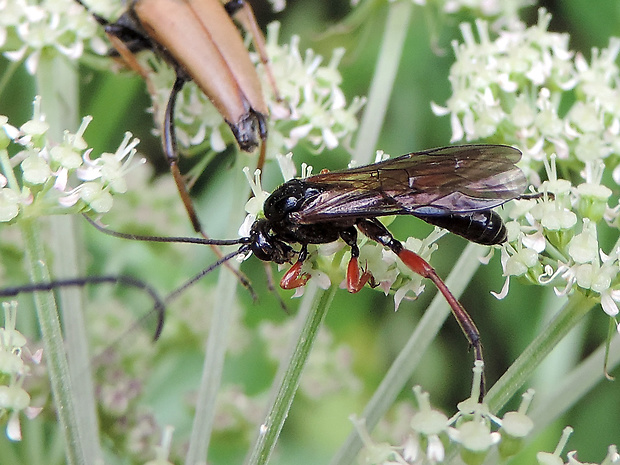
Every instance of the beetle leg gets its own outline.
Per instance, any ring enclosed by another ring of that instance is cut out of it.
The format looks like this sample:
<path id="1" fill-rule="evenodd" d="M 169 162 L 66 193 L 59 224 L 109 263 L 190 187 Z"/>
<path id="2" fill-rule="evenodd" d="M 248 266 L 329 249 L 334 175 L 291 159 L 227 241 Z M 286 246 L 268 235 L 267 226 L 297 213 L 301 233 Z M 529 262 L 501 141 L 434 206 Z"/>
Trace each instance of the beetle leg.
<path id="1" fill-rule="evenodd" d="M 453 314 L 472 348 L 473 348 L 476 360 L 483 361 L 482 346 L 479 332 L 473 320 L 464 308 L 452 293 L 430 264 L 417 254 L 404 248 L 401 242 L 395 239 L 385 226 L 375 219 L 360 219 L 356 223 L 361 232 L 377 242 L 391 249 L 408 268 L 425 278 L 430 279 L 442 294 L 448 303 Z M 484 377 L 481 383 L 480 401 L 484 395 Z"/>
<path id="2" fill-rule="evenodd" d="M 224 3 L 224 7 L 229 16 L 233 17 L 243 28 L 251 34 L 254 45 L 264 67 L 266 75 L 275 97 L 276 101 L 281 102 L 282 100 L 270 66 L 266 50 L 266 45 L 264 37 L 258 25 L 253 11 L 250 5 L 244 0 L 229 0 Z M 252 115 L 258 123 L 258 132 L 261 139 L 261 144 L 259 156 L 257 163 L 257 169 L 262 169 L 264 165 L 266 154 L 267 124 L 266 116 L 259 112 L 254 111 Z M 235 134 L 236 139 L 239 140 L 238 134 L 239 130 L 231 125 L 231 128 Z"/>
<path id="3" fill-rule="evenodd" d="M 358 259 L 360 251 L 357 245 L 357 230 L 353 227 L 340 232 L 340 235 L 347 245 L 351 246 L 351 258 L 347 267 L 346 279 L 347 285 L 347 290 L 351 293 L 358 293 L 370 279 L 373 275 L 365 269 L 360 275 L 360 268 Z"/>
<path id="4" fill-rule="evenodd" d="M 128 67 L 140 75 L 146 82 L 150 93 L 154 96 L 154 88 L 149 79 L 147 71 L 136 60 L 134 54 L 142 50 L 148 49 L 152 47 L 152 43 L 139 29 L 132 17 L 126 14 L 121 15 L 117 21 L 113 23 L 93 11 L 81 0 L 76 0 L 76 2 L 83 6 L 104 29 L 114 49 L 122 59 Z"/>
<path id="5" fill-rule="evenodd" d="M 206 239 L 210 238 L 203 232 L 201 224 L 186 186 L 178 165 L 178 160 L 176 140 L 176 136 L 174 128 L 174 108 L 178 94 L 182 89 L 187 80 L 182 74 L 177 73 L 177 77 L 172 88 L 166 109 L 164 118 L 162 142 L 164 152 L 168 161 L 171 173 L 175 181 L 176 186 L 195 231 L 200 234 Z M 224 266 L 231 270 L 237 277 L 242 285 L 247 288 L 249 284 L 248 278 L 240 271 L 231 266 L 228 262 L 224 262 Z M 211 247 L 217 257 L 221 259 L 223 255 L 220 249 L 216 246 L 212 245 Z"/>
<path id="6" fill-rule="evenodd" d="M 275 282 L 273 273 L 273 269 L 270 263 L 265 262 L 263 263 L 267 279 L 267 286 L 269 291 L 274 295 L 283 311 L 288 315 L 291 315 L 291 312 L 284 301 L 280 295 L 277 291 L 275 286 Z"/>
<path id="7" fill-rule="evenodd" d="M 304 286 L 308 281 L 310 279 L 311 275 L 302 271 L 302 267 L 303 263 L 307 257 L 307 247 L 303 245 L 296 262 L 283 276 L 280 281 L 281 288 L 288 290 Z"/>
<path id="8" fill-rule="evenodd" d="M 206 238 L 191 199 L 178 165 L 178 159 L 176 137 L 174 126 L 174 109 L 177 96 L 180 91 L 187 80 L 182 76 L 178 74 L 171 91 L 164 117 L 162 138 L 163 150 L 168 162 L 171 173 L 174 179 L 180 196 L 193 226 L 194 230 L 202 235 Z"/>
<path id="9" fill-rule="evenodd" d="M 267 121 L 266 116 L 262 114 L 254 111 L 254 115 L 258 123 L 258 129 L 261 140 L 261 145 L 258 159 L 257 164 L 257 169 L 262 170 L 266 159 L 266 154 L 267 132 Z"/>
<path id="10" fill-rule="evenodd" d="M 246 0 L 230 0 L 224 3 L 224 7 L 229 15 L 239 22 L 243 28 L 251 33 L 254 46 L 259 55 L 261 61 L 264 66 L 267 77 L 274 93 L 275 98 L 278 102 L 282 101 L 273 74 L 269 65 L 269 60 L 266 51 L 266 45 L 264 37 L 257 23 L 253 10 Z"/>

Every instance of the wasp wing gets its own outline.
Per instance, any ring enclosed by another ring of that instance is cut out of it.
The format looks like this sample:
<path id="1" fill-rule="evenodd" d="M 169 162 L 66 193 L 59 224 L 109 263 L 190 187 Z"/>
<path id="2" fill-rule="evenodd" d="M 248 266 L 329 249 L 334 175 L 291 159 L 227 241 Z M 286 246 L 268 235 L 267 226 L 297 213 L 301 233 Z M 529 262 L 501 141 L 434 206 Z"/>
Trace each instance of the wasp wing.
<path id="1" fill-rule="evenodd" d="M 522 171 L 514 165 L 521 159 L 521 152 L 515 148 L 499 145 L 465 145 L 440 148 L 409 154 L 366 166 L 320 174 L 303 179 L 307 184 L 316 186 L 320 193 L 306 202 L 299 211 L 292 214 L 294 221 L 301 224 L 308 224 L 333 220 L 346 217 L 373 217 L 400 214 L 408 214 L 422 216 L 437 216 L 455 213 L 464 213 L 489 210 L 519 196 L 526 189 L 527 181 Z"/>

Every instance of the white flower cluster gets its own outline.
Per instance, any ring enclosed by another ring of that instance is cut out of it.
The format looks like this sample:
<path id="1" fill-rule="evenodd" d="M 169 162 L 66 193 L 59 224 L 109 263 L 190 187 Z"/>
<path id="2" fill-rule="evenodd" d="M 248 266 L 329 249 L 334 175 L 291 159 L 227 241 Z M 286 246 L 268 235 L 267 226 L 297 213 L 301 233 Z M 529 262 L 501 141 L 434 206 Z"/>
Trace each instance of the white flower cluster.
<path id="1" fill-rule="evenodd" d="M 485 458 L 495 453 L 499 456 L 499 462 L 504 463 L 523 449 L 528 438 L 535 426 L 532 420 L 526 413 L 533 399 L 534 391 L 530 389 L 523 394 L 521 404 L 516 411 L 507 411 L 501 419 L 491 414 L 486 403 L 479 403 L 477 399 L 483 367 L 481 362 L 475 362 L 472 396 L 458 404 L 458 411 L 451 419 L 431 406 L 428 393 L 416 385 L 413 390 L 417 401 L 418 410 L 411 417 L 400 445 L 393 445 L 387 442 L 380 443 L 373 440 L 366 429 L 364 419 L 351 418 L 364 444 L 359 463 L 370 465 L 410 465 L 442 463 L 457 453 L 464 464 L 475 465 L 485 462 Z M 537 465 L 565 465 L 564 460 L 560 457 L 573 429 L 567 426 L 558 445 L 553 453 L 541 452 L 537 453 Z M 612 465 L 620 460 L 616 445 L 611 445 L 608 449 L 608 454 L 600 465 Z M 582 464 L 576 458 L 576 451 L 567 453 L 567 465 L 577 465 Z"/>
<path id="2" fill-rule="evenodd" d="M 30 406 L 31 399 L 30 395 L 23 387 L 24 378 L 31 372 L 30 364 L 40 364 L 42 356 L 42 349 L 31 355 L 26 345 L 26 339 L 15 327 L 17 312 L 17 302 L 2 302 L 4 313 L 4 327 L 0 327 L 0 421 L 7 421 L 6 433 L 8 438 L 15 441 L 22 440 L 19 415 L 21 411 L 30 419 L 37 416 L 42 409 Z"/>
<path id="3" fill-rule="evenodd" d="M 485 457 L 494 449 L 504 459 L 513 456 L 521 449 L 524 440 L 530 433 L 534 425 L 526 413 L 533 396 L 533 391 L 526 392 L 523 396 L 522 404 L 517 411 L 506 413 L 502 419 L 490 414 L 486 404 L 477 402 L 483 366 L 482 362 L 475 362 L 472 396 L 458 405 L 458 412 L 451 419 L 431 406 L 428 393 L 422 391 L 421 386 L 415 386 L 413 390 L 417 401 L 418 411 L 411 417 L 402 445 L 396 446 L 386 443 L 377 443 L 370 436 L 366 430 L 363 420 L 353 419 L 354 424 L 364 444 L 360 463 L 373 464 L 391 464 L 410 465 L 430 463 L 442 463 L 447 457 L 455 452 L 459 453 L 464 463 L 473 465 L 483 462 Z"/>
<path id="4" fill-rule="evenodd" d="M 25 61 L 26 68 L 31 75 L 35 73 L 41 53 L 49 53 L 52 49 L 74 60 L 80 58 L 85 47 L 105 53 L 107 47 L 98 32 L 99 27 L 85 10 L 74 0 L 0 0 L 0 50 L 4 50 L 3 55 L 11 61 Z"/>
<path id="5" fill-rule="evenodd" d="M 307 49 L 303 57 L 299 49 L 299 37 L 294 36 L 289 44 L 278 45 L 280 23 L 271 23 L 267 29 L 267 52 L 270 61 L 269 66 L 277 84 L 281 100 L 276 100 L 257 53 L 250 54 L 259 72 L 270 111 L 267 156 L 274 159 L 276 154 L 289 151 L 302 141 L 308 142 L 314 151 L 319 152 L 326 148 L 333 149 L 342 144 L 348 145 L 348 140 L 358 127 L 356 115 L 364 103 L 365 99 L 355 98 L 348 106 L 340 86 L 342 79 L 337 67 L 344 53 L 342 49 L 336 49 L 328 65 L 321 65 L 324 58 Z M 179 144 L 195 153 L 204 150 L 220 153 L 235 142 L 228 126 L 208 98 L 194 83 L 187 83 L 179 95 L 175 113 L 175 123 Z M 167 104 L 170 89 L 175 79 L 175 73 L 164 61 L 153 55 L 148 55 L 146 65 L 155 72 L 149 76 L 156 90 L 156 94 L 152 96 L 156 120 L 161 121 Z"/>
<path id="6" fill-rule="evenodd" d="M 440 0 L 411 0 L 414 4 L 419 5 L 426 6 L 430 4 L 436 4 L 445 14 L 452 14 L 464 10 L 470 10 L 479 16 L 488 17 L 513 18 L 517 15 L 519 9 L 534 4 L 534 0 Z"/>
<path id="7" fill-rule="evenodd" d="M 40 98 L 35 98 L 33 118 L 18 129 L 8 124 L 8 118 L 0 115 L 0 162 L 2 170 L 0 174 L 0 222 L 11 222 L 19 216 L 28 217 L 55 214 L 77 213 L 91 210 L 103 214 L 111 209 L 113 201 L 112 194 L 123 193 L 127 190 L 124 175 L 136 164 L 132 164 L 136 145 L 140 142 L 128 133 L 115 153 L 104 153 L 96 159 L 91 158 L 92 149 L 88 149 L 82 136 L 92 118 L 85 118 L 75 135 L 66 131 L 62 143 L 55 145 L 47 139 L 48 125 L 40 111 Z M 18 146 L 18 151 L 10 156 L 8 149 L 12 144 Z M 18 167 L 22 174 L 14 172 Z"/>
<path id="8" fill-rule="evenodd" d="M 337 68 L 344 54 L 345 49 L 335 49 L 330 62 L 323 66 L 323 57 L 308 49 L 302 54 L 299 49 L 299 36 L 292 36 L 290 44 L 278 45 L 280 24 L 275 22 L 267 26 L 267 51 L 270 61 L 270 66 L 283 102 L 277 102 L 271 98 L 269 102 L 273 123 L 270 129 L 271 153 L 279 153 L 289 151 L 302 140 L 310 144 L 316 152 L 321 152 L 324 148 L 333 149 L 349 138 L 356 130 L 358 126 L 356 115 L 365 102 L 364 98 L 357 97 L 347 106 L 345 97 L 339 86 L 342 82 L 342 78 Z M 269 88 L 264 78 L 264 88 Z M 258 63 L 258 57 L 254 54 L 254 60 Z"/>
<path id="9" fill-rule="evenodd" d="M 469 23 L 461 26 L 464 44 L 453 43 L 456 58 L 450 76 L 453 92 L 445 107 L 433 106 L 436 115 L 450 114 L 452 128 L 452 141 L 490 139 L 519 147 L 523 152 L 522 168 L 535 184 L 540 184 L 538 173 L 544 163 L 548 180 L 537 188 L 543 197 L 537 200 L 519 200 L 510 214 L 509 243 L 502 251 L 503 275 L 524 277 L 535 283 L 555 285 L 557 294 L 567 294 L 577 290 L 599 299 L 605 312 L 615 318 L 620 298 L 620 241 L 611 246 L 599 243 L 601 231 L 609 227 L 618 229 L 620 205 L 610 206 L 609 202 L 620 178 L 620 75 L 617 61 L 620 54 L 620 38 L 611 38 L 608 49 L 593 49 L 589 62 L 582 54 L 571 51 L 568 46 L 569 35 L 547 31 L 551 16 L 541 8 L 537 25 L 528 28 L 523 23 L 515 23 L 498 32 L 497 38 L 493 39 L 484 21 L 476 21 L 477 41 Z M 507 295 L 508 281 L 499 296 Z M 567 179 L 558 178 L 558 171 Z"/>
<path id="10" fill-rule="evenodd" d="M 594 49 L 590 63 L 580 54 L 576 54 L 568 48 L 569 35 L 547 31 L 551 16 L 541 8 L 539 12 L 538 24 L 528 28 L 520 22 L 500 31 L 496 40 L 491 39 L 486 21 L 476 21 L 477 41 L 469 22 L 461 25 L 464 43 L 453 43 L 456 59 L 449 76 L 453 92 L 445 107 L 432 105 L 436 115 L 450 114 L 452 129 L 452 141 L 485 139 L 490 137 L 501 138 L 522 148 L 526 159 L 544 160 L 547 153 L 555 152 L 560 159 L 566 159 L 570 154 L 582 161 L 605 158 L 620 148 L 620 112 L 617 57 L 620 50 L 620 39 L 612 39 L 608 48 L 601 51 Z M 570 108 L 565 109 L 567 97 L 574 97 L 575 101 Z"/>

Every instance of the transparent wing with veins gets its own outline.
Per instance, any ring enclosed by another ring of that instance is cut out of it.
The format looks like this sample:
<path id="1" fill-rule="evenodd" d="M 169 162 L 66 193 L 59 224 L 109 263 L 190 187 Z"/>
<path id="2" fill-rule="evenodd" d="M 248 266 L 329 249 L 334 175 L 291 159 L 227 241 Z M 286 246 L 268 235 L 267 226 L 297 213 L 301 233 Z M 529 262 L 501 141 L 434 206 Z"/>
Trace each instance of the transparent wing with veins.
<path id="1" fill-rule="evenodd" d="M 498 145 L 466 145 L 434 149 L 413 153 L 362 167 L 320 174 L 303 179 L 306 184 L 317 188 L 317 195 L 307 199 L 301 209 L 291 215 L 291 219 L 300 224 L 327 222 L 346 217 L 374 217 L 399 214 L 426 216 L 438 216 L 458 213 L 463 214 L 489 210 L 521 195 L 527 186 L 527 181 L 522 171 L 515 164 L 521 159 L 521 151 L 511 147 Z"/>

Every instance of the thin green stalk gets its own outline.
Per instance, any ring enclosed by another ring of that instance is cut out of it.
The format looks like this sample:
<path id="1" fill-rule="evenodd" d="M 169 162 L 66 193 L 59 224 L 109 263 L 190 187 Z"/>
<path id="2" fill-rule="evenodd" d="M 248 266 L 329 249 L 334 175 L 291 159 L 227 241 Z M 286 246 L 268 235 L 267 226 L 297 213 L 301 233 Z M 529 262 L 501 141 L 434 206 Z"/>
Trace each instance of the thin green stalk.
<path id="1" fill-rule="evenodd" d="M 574 292 L 560 311 L 552 320 L 544 331 L 538 335 L 490 390 L 485 399 L 491 412 L 498 412 L 515 393 L 519 390 L 542 361 L 557 344 L 592 308 L 596 303 L 596 299 L 585 296 L 582 292 Z"/>
<path id="2" fill-rule="evenodd" d="M 394 401 L 398 395 L 409 382 L 411 375 L 421 360 L 424 353 L 434 339 L 450 312 L 449 306 L 441 294 L 437 293 L 405 346 L 393 363 L 362 413 L 360 417 L 364 418 L 367 429 L 371 431 Z M 462 253 L 445 282 L 455 297 L 459 297 L 468 285 L 480 264 L 479 258 L 483 249 L 477 245 L 470 242 Z M 352 463 L 363 446 L 361 439 L 356 431 L 352 431 L 347 438 L 330 463 L 334 465 L 342 465 Z"/>
<path id="3" fill-rule="evenodd" d="M 22 65 L 22 61 L 10 61 L 8 65 L 0 77 L 0 99 L 4 91 L 17 69 Z"/>
<path id="4" fill-rule="evenodd" d="M 15 175 L 10 161 L 8 152 L 5 150 L 0 150 L 0 166 L 2 170 L 1 172 L 4 174 L 7 179 L 7 185 L 12 189 L 18 193 L 21 192 L 19 184 Z"/>
<path id="5" fill-rule="evenodd" d="M 606 380 L 605 373 L 603 367 L 607 345 L 604 344 L 572 370 L 558 379 L 554 379 L 554 387 L 541 396 L 537 393 L 534 399 L 533 407 L 527 412 L 528 417 L 533 421 L 534 427 L 527 437 L 527 442 L 530 443 L 538 438 L 540 432 L 544 430 L 563 414 L 582 400 L 584 396 L 602 380 Z M 620 337 L 615 336 L 611 343 L 610 349 L 609 369 L 611 370 L 620 363 Z M 485 460 L 485 464 L 498 463 L 498 451 L 494 450 Z"/>
<path id="6" fill-rule="evenodd" d="M 291 357 L 281 365 L 279 373 L 274 384 L 275 389 L 272 393 L 272 399 L 265 421 L 261 424 L 257 439 L 245 463 L 251 465 L 266 464 L 269 460 L 283 426 L 299 384 L 300 378 L 323 320 L 338 289 L 337 286 L 331 286 L 328 291 L 318 290 L 314 285 L 309 284 L 305 290 L 309 297 L 303 301 L 298 317 L 299 327 L 289 352 Z"/>
<path id="7" fill-rule="evenodd" d="M 99 440 L 93 380 L 90 368 L 88 344 L 84 319 L 84 301 L 83 288 L 63 288 L 59 292 L 65 341 L 66 345 L 71 387 L 70 391 L 75 410 L 76 420 L 82 440 L 81 446 L 84 451 L 86 463 L 95 463 L 103 460 Z M 79 124 L 78 81 L 77 68 L 61 55 L 42 55 L 39 62 L 36 76 L 37 90 L 42 99 L 42 110 L 50 127 L 48 135 L 53 141 L 62 142 L 65 130 L 76 130 Z M 77 220 L 74 216 L 64 215 L 50 217 L 50 239 L 49 244 L 52 250 L 61 251 L 53 262 L 54 276 L 59 279 L 84 275 L 79 263 L 79 257 L 83 249 Z"/>
<path id="8" fill-rule="evenodd" d="M 397 72 L 413 6 L 410 1 L 397 1 L 390 4 L 380 51 L 368 96 L 368 100 L 357 137 L 355 147 L 355 152 L 352 159 L 360 165 L 370 163 L 374 157 L 378 136 L 382 128 Z"/>
<path id="9" fill-rule="evenodd" d="M 76 417 L 75 421 L 78 431 L 69 430 L 67 434 L 76 435 L 71 442 L 81 438 L 80 448 L 84 451 L 83 463 L 94 463 L 101 461 L 102 455 L 99 442 L 94 390 L 90 367 L 88 346 L 83 314 L 83 291 L 77 288 L 59 290 L 69 371 L 68 386 L 67 386 Z M 78 81 L 76 67 L 60 54 L 42 54 L 38 65 L 36 77 L 37 91 L 42 100 L 42 110 L 50 127 L 48 135 L 53 141 L 62 142 L 65 130 L 75 130 L 78 126 Z M 54 274 L 56 278 L 74 277 L 82 274 L 78 261 L 81 249 L 79 235 L 76 231 L 76 219 L 70 216 L 50 217 L 51 234 L 50 246 L 53 251 L 61 251 L 54 261 Z M 64 409 L 65 405 L 57 405 L 58 410 Z"/>
<path id="10" fill-rule="evenodd" d="M 604 344 L 571 371 L 556 382 L 554 390 L 549 392 L 545 397 L 536 399 L 533 407 L 527 415 L 534 421 L 535 429 L 529 436 L 535 439 L 537 431 L 542 431 L 556 419 L 583 398 L 585 394 L 602 380 L 607 380 L 603 367 L 605 358 L 606 344 Z M 613 370 L 620 362 L 620 337 L 614 336 L 610 347 L 609 370 Z"/>
<path id="11" fill-rule="evenodd" d="M 73 400 L 68 366 L 56 303 L 52 292 L 38 292 L 33 295 L 42 337 L 54 402 L 56 406 L 59 425 L 64 437 L 66 445 L 66 457 L 68 465 L 75 465 L 87 463 L 81 440 L 79 427 L 75 412 Z M 25 245 L 27 262 L 32 282 L 45 282 L 50 280 L 50 276 L 38 225 L 34 221 L 24 220 L 19 223 Z"/>
<path id="12" fill-rule="evenodd" d="M 245 462 L 249 464 L 258 464 L 267 463 L 281 430 L 299 383 L 299 379 L 320 324 L 330 305 L 335 291 L 334 286 L 327 292 L 310 292 L 309 286 L 300 307 L 311 313 L 304 317 L 304 324 L 300 327 L 299 337 L 290 352 L 288 364 L 281 367 L 281 373 L 277 378 L 279 382 L 274 383 L 275 388 L 267 417 L 260 430 L 253 448 Z M 361 164 L 372 161 L 378 135 L 383 123 L 388 101 L 391 94 L 407 30 L 411 7 L 408 2 L 395 2 L 390 7 L 386 24 L 386 30 L 367 105 L 359 132 L 353 159 Z"/>
<path id="13" fill-rule="evenodd" d="M 217 394 L 220 388 L 225 356 L 228 345 L 230 329 L 234 322 L 237 313 L 235 309 L 235 292 L 238 280 L 236 276 L 223 266 L 220 272 L 214 300 L 217 304 L 212 307 L 213 314 L 206 347 L 206 354 L 203 366 L 201 381 L 197 394 L 196 407 L 188 450 L 185 460 L 186 465 L 194 465 L 198 463 L 206 463 L 209 444 L 216 412 L 216 402 Z M 228 193 L 221 192 L 217 193 L 221 199 L 231 199 L 228 231 L 232 233 L 237 229 L 242 220 L 240 216 L 244 213 L 243 205 L 247 198 L 249 188 L 241 188 L 237 186 L 247 186 L 244 175 L 238 165 L 230 172 L 233 177 L 226 185 L 230 188 Z"/>

